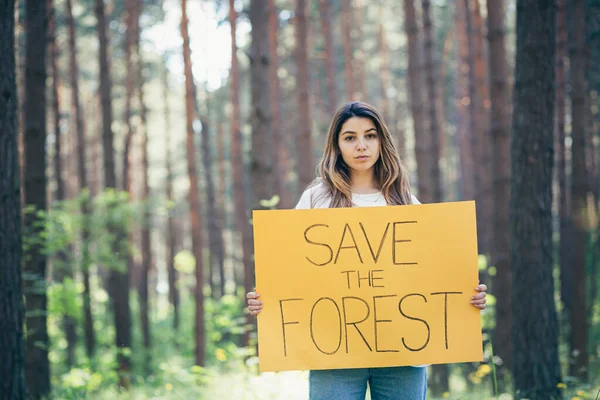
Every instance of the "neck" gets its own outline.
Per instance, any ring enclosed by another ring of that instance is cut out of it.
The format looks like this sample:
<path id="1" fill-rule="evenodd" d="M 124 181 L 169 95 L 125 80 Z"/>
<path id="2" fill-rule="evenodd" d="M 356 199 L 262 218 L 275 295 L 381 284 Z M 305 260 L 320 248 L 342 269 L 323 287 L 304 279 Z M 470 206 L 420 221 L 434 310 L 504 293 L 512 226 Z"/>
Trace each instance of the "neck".
<path id="1" fill-rule="evenodd" d="M 373 169 L 368 170 L 370 171 L 352 171 L 350 178 L 353 192 L 361 194 L 373 193 L 379 191 L 380 189 L 378 186 L 374 176 Z"/>

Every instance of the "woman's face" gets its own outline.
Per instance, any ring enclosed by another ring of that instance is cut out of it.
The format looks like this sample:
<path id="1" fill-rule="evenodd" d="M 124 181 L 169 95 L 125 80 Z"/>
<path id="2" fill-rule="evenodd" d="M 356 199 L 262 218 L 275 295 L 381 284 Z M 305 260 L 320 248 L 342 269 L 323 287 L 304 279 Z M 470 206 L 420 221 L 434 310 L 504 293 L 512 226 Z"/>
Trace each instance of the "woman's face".
<path id="1" fill-rule="evenodd" d="M 375 125 L 370 118 L 360 117 L 352 117 L 342 125 L 338 139 L 338 145 L 340 149 L 343 160 L 349 167 L 352 172 L 365 172 L 371 170 L 374 166 L 380 155 L 380 137 Z"/>

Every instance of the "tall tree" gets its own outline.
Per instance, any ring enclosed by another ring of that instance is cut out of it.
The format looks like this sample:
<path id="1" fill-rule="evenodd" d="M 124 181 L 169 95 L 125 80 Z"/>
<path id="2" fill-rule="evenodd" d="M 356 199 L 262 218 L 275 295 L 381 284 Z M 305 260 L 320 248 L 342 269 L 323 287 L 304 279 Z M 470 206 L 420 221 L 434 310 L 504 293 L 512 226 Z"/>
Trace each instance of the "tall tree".
<path id="1" fill-rule="evenodd" d="M 95 12 L 97 20 L 97 29 L 99 41 L 100 101 L 102 117 L 102 135 L 104 182 L 106 189 L 117 189 L 114 155 L 113 133 L 112 128 L 113 115 L 111 93 L 111 84 L 109 54 L 109 44 L 107 32 L 108 26 L 105 13 L 104 0 L 96 0 L 95 7 Z M 111 297 L 116 331 L 115 340 L 117 348 L 117 366 L 119 377 L 119 384 L 123 387 L 128 388 L 130 383 L 129 373 L 131 369 L 130 352 L 125 350 L 131 350 L 131 315 L 129 305 L 129 289 L 130 271 L 126 266 L 124 270 L 114 267 L 110 269 L 109 283 L 110 295 Z M 109 228 L 118 236 L 111 244 L 114 254 L 120 254 L 122 249 L 125 236 L 120 227 L 109 224 Z M 123 263 L 119 259 L 119 267 Z"/>
<path id="2" fill-rule="evenodd" d="M 572 8 L 572 28 L 569 34 L 569 44 L 572 126 L 571 136 L 572 140 L 572 169 L 570 214 L 571 222 L 571 260 L 570 267 L 572 272 L 573 294 L 572 312 L 570 316 L 571 336 L 571 354 L 574 354 L 574 359 L 570 365 L 570 374 L 584 379 L 587 374 L 588 357 L 587 342 L 586 299 L 586 248 L 587 236 L 590 229 L 587 211 L 587 198 L 589 187 L 585 145 L 586 141 L 585 78 L 585 37 L 584 0 L 575 0 L 571 2 Z"/>
<path id="3" fill-rule="evenodd" d="M 190 185 L 188 196 L 192 234 L 192 246 L 196 265 L 195 270 L 196 286 L 194 291 L 196 312 L 195 313 L 195 365 L 204 366 L 205 362 L 205 329 L 203 288 L 204 284 L 203 269 L 201 216 L 200 211 L 198 178 L 195 148 L 195 131 L 194 123 L 197 119 L 196 110 L 196 88 L 193 76 L 187 13 L 187 0 L 182 0 L 182 10 L 181 33 L 183 40 L 183 47 L 184 69 L 186 80 L 185 88 L 186 96 L 185 102 L 186 112 L 186 141 L 188 174 Z"/>
<path id="4" fill-rule="evenodd" d="M 427 170 L 429 163 L 429 145 L 428 138 L 425 133 L 425 113 L 423 99 L 422 83 L 423 81 L 420 71 L 421 55 L 421 49 L 419 35 L 419 29 L 414 2 L 413 0 L 404 0 L 404 26 L 406 35 L 408 39 L 408 72 L 407 83 L 409 87 L 409 93 L 415 141 L 415 153 L 417 165 L 417 171 L 418 195 L 422 200 L 431 198 L 429 179 L 430 181 L 430 177 Z"/>
<path id="5" fill-rule="evenodd" d="M 301 190 L 313 180 L 315 175 L 315 166 L 312 141 L 311 123 L 306 122 L 312 121 L 311 116 L 309 93 L 310 83 L 308 69 L 308 47 L 307 43 L 308 31 L 307 4 L 306 0 L 297 0 L 296 5 L 296 45 L 295 54 L 297 70 L 296 85 L 299 121 L 307 121 L 298 124 L 296 144 L 297 144 L 297 160 L 300 188 Z"/>
<path id="6" fill-rule="evenodd" d="M 458 65 L 457 72 L 457 77 L 455 82 L 456 92 L 457 121 L 456 125 L 460 158 L 460 164 L 461 178 L 459 182 L 460 187 L 459 191 L 461 194 L 460 198 L 471 200 L 475 198 L 474 177 L 474 166 L 471 136 L 471 115 L 468 111 L 470 101 L 468 88 L 469 76 L 469 51 L 467 33 L 465 5 L 464 1 L 457 1 L 455 15 L 457 50 Z"/>
<path id="7" fill-rule="evenodd" d="M 513 130 L 511 148 L 512 175 L 510 192 L 510 266 L 514 272 L 512 281 L 513 345 L 513 370 L 516 399 L 558 399 L 562 397 L 557 384 L 562 381 L 558 356 L 558 327 L 554 300 L 552 250 L 552 199 L 554 80 L 556 9 L 553 1 L 534 2 L 517 0 L 517 39 L 514 96 Z M 531 296 L 531 287 L 536 287 L 536 296 Z M 526 296 L 529 301 L 522 301 Z"/>
<path id="8" fill-rule="evenodd" d="M 65 191 L 65 185 L 63 177 L 63 154 L 64 150 L 62 146 L 63 139 L 61 133 L 61 111 L 59 85 L 59 71 L 57 62 L 60 54 L 56 40 L 56 9 L 53 0 L 48 0 L 48 44 L 50 73 L 52 77 L 52 85 L 51 89 L 52 97 L 52 101 L 54 137 L 54 172 L 56 183 L 55 199 L 60 202 L 66 198 Z M 68 312 L 68 307 L 65 307 L 66 312 L 62 318 L 62 324 L 67 342 L 67 354 L 66 361 L 68 367 L 74 366 L 75 360 L 75 350 L 77 339 L 75 320 Z M 65 249 L 58 252 L 55 261 L 54 269 L 57 281 L 63 283 L 67 279 L 72 280 L 73 276 L 71 263 L 68 259 L 68 255 L 71 251 Z"/>
<path id="9" fill-rule="evenodd" d="M 491 110 L 491 137 L 493 142 L 492 163 L 492 173 L 494 208 L 492 215 L 493 233 L 492 265 L 496 266 L 497 273 L 494 283 L 494 291 L 497 295 L 496 314 L 496 329 L 494 339 L 494 350 L 503 360 L 505 365 L 510 369 L 512 364 L 512 319 L 511 284 L 512 278 L 509 260 L 509 211 L 507 206 L 510 199 L 510 142 L 509 109 L 510 104 L 508 82 L 508 62 L 506 53 L 504 15 L 504 2 L 499 0 L 487 0 L 488 17 L 489 65 Z"/>
<path id="10" fill-rule="evenodd" d="M 422 0 L 422 9 L 424 40 L 424 57 L 423 70 L 425 77 L 425 84 L 427 93 L 429 130 L 427 131 L 428 139 L 430 146 L 428 150 L 430 155 L 428 169 L 431 198 L 421 198 L 421 202 L 428 202 L 437 203 L 442 201 L 442 185 L 439 164 L 440 155 L 439 138 L 439 121 L 436 92 L 438 84 L 436 78 L 437 65 L 435 59 L 434 30 L 431 15 L 431 5 L 430 0 Z M 432 392 L 439 394 L 449 391 L 449 370 L 447 364 L 439 364 L 432 367 Z"/>
<path id="11" fill-rule="evenodd" d="M 25 319 L 27 334 L 25 343 L 26 351 L 26 379 L 29 396 L 37 400 L 50 394 L 50 367 L 48 357 L 49 342 L 47 329 L 46 264 L 46 257 L 44 253 L 43 222 L 37 212 L 47 210 L 46 196 L 46 42 L 40 38 L 47 38 L 47 5 L 46 1 L 36 2 L 28 0 L 26 4 L 26 42 L 24 115 L 25 133 L 24 140 L 25 162 L 25 180 L 24 184 L 25 204 L 33 210 L 25 215 L 25 224 L 26 234 L 35 241 L 28 249 L 23 269 L 24 274 L 23 289 L 26 301 L 26 314 Z"/>
<path id="12" fill-rule="evenodd" d="M 136 61 L 138 62 L 135 67 L 136 75 L 136 87 L 139 107 L 141 139 L 141 194 L 141 198 L 144 203 L 141 231 L 141 274 L 139 283 L 141 327 L 142 329 L 143 343 L 146 350 L 146 367 L 149 368 L 151 364 L 150 354 L 151 356 L 152 339 L 150 330 L 149 311 L 149 277 L 153 267 L 150 230 L 152 223 L 150 209 L 148 202 L 150 197 L 150 190 L 148 178 L 149 163 L 148 154 L 148 133 L 147 116 L 148 112 L 145 100 L 144 91 L 144 61 L 142 55 L 140 40 L 141 34 L 141 29 L 140 20 L 142 13 L 143 1 L 134 1 L 135 15 L 134 24 Z"/>
<path id="13" fill-rule="evenodd" d="M 69 72 L 71 88 L 71 108 L 75 118 L 77 145 L 77 168 L 80 193 L 84 193 L 81 199 L 80 208 L 82 221 L 81 232 L 81 244 L 80 248 L 81 254 L 81 269 L 83 278 L 84 288 L 82 296 L 83 300 L 84 333 L 86 354 L 90 358 L 94 357 L 95 347 L 95 333 L 93 325 L 93 318 L 91 308 L 91 291 L 89 267 L 91 263 L 89 247 L 90 237 L 90 219 L 91 207 L 89 197 L 89 190 L 86 172 L 86 149 L 85 126 L 82 107 L 79 96 L 79 66 L 77 56 L 77 50 L 74 19 L 72 9 L 72 0 L 65 0 L 65 11 L 68 30 L 69 56 Z"/>
<path id="14" fill-rule="evenodd" d="M 173 309 L 173 327 L 176 332 L 179 331 L 180 318 L 179 307 L 179 293 L 177 285 L 178 275 L 175 267 L 176 243 L 174 208 L 173 183 L 174 177 L 173 171 L 172 149 L 172 139 L 171 112 L 169 100 L 170 87 L 169 82 L 169 71 L 165 59 L 163 71 L 163 91 L 165 130 L 165 159 L 167 175 L 166 178 L 166 197 L 169 204 L 169 212 L 167 226 L 166 260 L 169 290 L 169 301 Z"/>
<path id="15" fill-rule="evenodd" d="M 268 0 L 269 14 L 269 47 L 270 61 L 269 65 L 270 93 L 270 99 L 272 115 L 272 125 L 273 157 L 272 162 L 274 183 L 273 192 L 280 197 L 279 208 L 289 208 L 292 206 L 290 196 L 290 192 L 287 186 L 287 179 L 289 168 L 289 158 L 284 130 L 283 119 L 283 112 L 280 81 L 278 74 L 280 63 L 279 57 L 277 52 L 278 48 L 278 43 L 277 38 L 279 26 L 279 18 L 277 8 L 274 0 Z"/>
<path id="16" fill-rule="evenodd" d="M 353 100 L 356 87 L 353 72 L 353 53 L 351 32 L 351 28 L 353 23 L 352 12 L 352 5 L 351 1 L 341 1 L 342 36 L 342 40 L 344 59 L 345 94 L 345 98 L 343 102 L 348 102 Z"/>
<path id="17" fill-rule="evenodd" d="M 15 2 L 11 0 L 0 3 L 0 67 L 0 109 L 0 181 L 0 255 L 3 265 L 0 269 L 0 323 L 0 360 L 0 392 L 12 400 L 25 400 L 25 384 L 23 331 L 24 309 L 21 276 L 22 245 L 21 238 L 21 220 L 18 141 L 18 98 L 17 93 L 14 38 L 15 34 Z"/>
<path id="18" fill-rule="evenodd" d="M 231 32 L 231 48 L 232 60 L 230 76 L 231 83 L 230 84 L 232 108 L 231 115 L 231 158 L 233 174 L 233 183 L 232 187 L 233 191 L 236 229 L 240 233 L 242 245 L 242 265 L 244 272 L 244 284 L 246 293 L 254 290 L 254 274 L 252 260 L 252 233 L 250 224 L 248 222 L 249 216 L 246 212 L 246 193 L 244 189 L 244 171 L 242 151 L 241 121 L 240 98 L 240 88 L 239 63 L 237 57 L 236 25 L 237 19 L 237 13 L 234 7 L 235 0 L 229 0 L 229 20 Z M 255 319 L 249 314 L 247 314 L 247 325 L 252 325 Z M 247 345 L 249 340 L 249 331 L 246 331 L 243 341 L 243 345 Z"/>
<path id="19" fill-rule="evenodd" d="M 213 152 L 211 148 L 210 132 L 211 132 L 209 117 L 214 111 L 207 100 L 207 113 L 201 119 L 202 123 L 201 142 L 202 160 L 204 172 L 207 205 L 206 206 L 207 216 L 208 234 L 210 254 L 210 279 L 212 292 L 212 296 L 216 298 L 224 295 L 224 283 L 219 272 L 223 270 L 224 256 L 222 230 L 219 224 L 218 213 L 216 203 L 216 198 L 214 176 L 214 171 Z M 217 286 L 213 281 L 219 276 L 219 290 L 217 294 Z"/>
<path id="20" fill-rule="evenodd" d="M 378 11 L 377 36 L 377 42 L 380 56 L 381 56 L 380 76 L 381 86 L 381 92 L 380 111 L 382 114 L 386 123 L 389 127 L 393 127 L 391 116 L 390 105 L 387 90 L 392 87 L 391 76 L 391 72 L 385 28 L 383 22 L 384 6 L 383 8 L 383 3 L 379 5 Z"/>
<path id="21" fill-rule="evenodd" d="M 566 69 L 567 23 L 566 0 L 557 0 L 557 32 L 556 55 L 556 114 L 555 118 L 556 124 L 556 171 L 558 183 L 559 221 L 560 241 L 559 254 L 561 297 L 563 305 L 562 315 L 569 321 L 572 310 L 573 289 L 572 278 L 572 273 L 569 256 L 572 239 L 569 234 L 569 200 L 570 194 L 567 182 L 566 148 L 565 144 L 566 134 L 565 126 L 566 106 Z"/>
<path id="22" fill-rule="evenodd" d="M 320 13 L 321 31 L 323 38 L 323 56 L 325 63 L 326 80 L 327 84 L 328 104 L 327 108 L 330 115 L 333 116 L 338 106 L 336 81 L 335 60 L 335 56 L 332 27 L 333 26 L 331 16 L 331 0 L 319 0 Z"/>

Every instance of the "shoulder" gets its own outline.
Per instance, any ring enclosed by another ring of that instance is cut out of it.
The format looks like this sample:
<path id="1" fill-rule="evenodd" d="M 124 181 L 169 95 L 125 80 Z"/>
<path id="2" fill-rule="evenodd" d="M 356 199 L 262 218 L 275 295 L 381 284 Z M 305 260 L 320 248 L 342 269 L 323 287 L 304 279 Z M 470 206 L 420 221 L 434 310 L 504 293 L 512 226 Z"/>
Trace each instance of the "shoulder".
<path id="1" fill-rule="evenodd" d="M 412 202 L 411 204 L 415 205 L 420 204 L 422 204 L 415 196 L 411 194 L 411 198 Z"/>
<path id="2" fill-rule="evenodd" d="M 316 181 L 305 189 L 300 198 L 300 199 L 294 209 L 303 209 L 320 208 L 327 207 L 326 202 L 327 204 L 327 190 L 326 185 L 319 181 Z"/>

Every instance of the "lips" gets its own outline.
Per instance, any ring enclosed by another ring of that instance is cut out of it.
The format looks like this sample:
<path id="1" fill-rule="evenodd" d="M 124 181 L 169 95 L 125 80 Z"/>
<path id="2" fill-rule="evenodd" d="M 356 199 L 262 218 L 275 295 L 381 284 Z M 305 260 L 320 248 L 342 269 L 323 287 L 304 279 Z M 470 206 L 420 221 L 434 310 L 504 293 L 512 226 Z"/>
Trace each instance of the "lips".
<path id="1" fill-rule="evenodd" d="M 362 160 L 367 159 L 370 157 L 365 155 L 363 156 L 359 156 L 355 158 L 358 160 Z"/>

